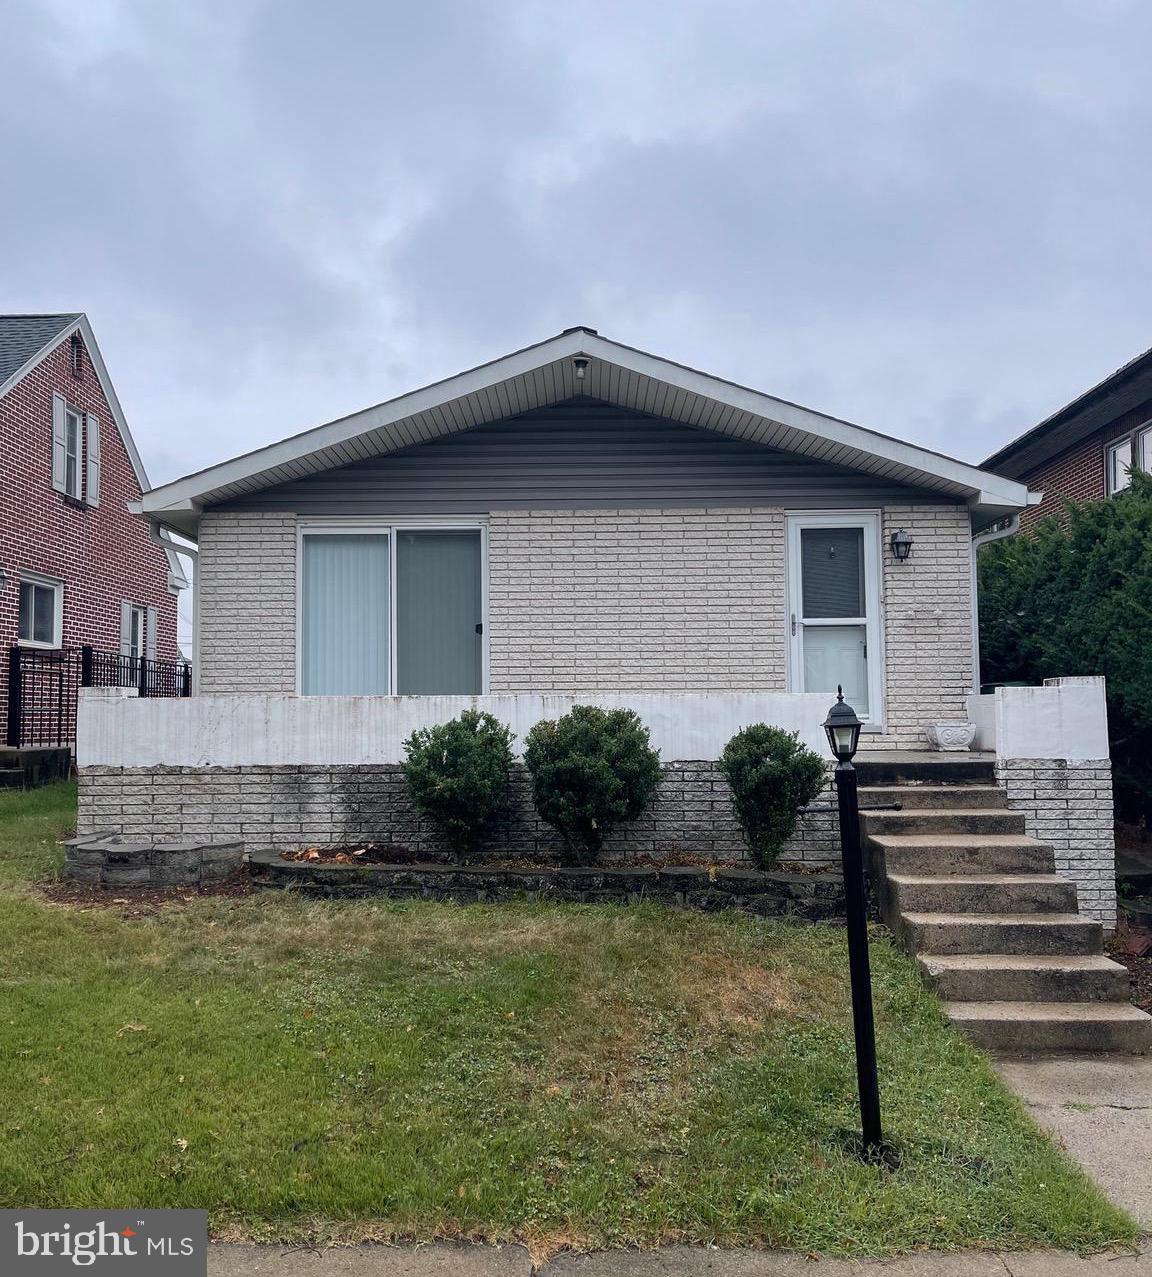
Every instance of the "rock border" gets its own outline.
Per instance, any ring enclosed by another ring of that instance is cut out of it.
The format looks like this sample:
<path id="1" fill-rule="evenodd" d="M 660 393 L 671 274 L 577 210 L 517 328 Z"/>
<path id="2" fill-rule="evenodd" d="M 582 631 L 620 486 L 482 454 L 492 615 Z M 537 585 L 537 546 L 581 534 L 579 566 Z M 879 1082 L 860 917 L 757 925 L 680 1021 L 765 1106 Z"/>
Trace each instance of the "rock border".
<path id="1" fill-rule="evenodd" d="M 711 911 L 736 908 L 760 916 L 792 916 L 811 921 L 840 920 L 843 915 L 843 880 L 839 873 L 768 872 L 732 867 L 678 866 L 634 868 L 611 866 L 572 868 L 553 866 L 513 868 L 435 863 L 346 865 L 284 860 L 277 851 L 257 851 L 249 856 L 249 869 L 255 884 L 265 888 L 292 888 L 309 895 L 333 898 L 353 898 L 379 895 L 394 899 L 420 899 L 474 903 L 522 900 L 586 903 L 633 904 L 647 902 Z"/>
<path id="2" fill-rule="evenodd" d="M 208 842 L 188 839 L 158 841 L 131 839 L 115 833 L 101 832 L 66 840 L 63 878 L 68 881 L 115 888 L 188 886 L 221 882 L 241 867 L 243 860 L 243 843 Z"/>

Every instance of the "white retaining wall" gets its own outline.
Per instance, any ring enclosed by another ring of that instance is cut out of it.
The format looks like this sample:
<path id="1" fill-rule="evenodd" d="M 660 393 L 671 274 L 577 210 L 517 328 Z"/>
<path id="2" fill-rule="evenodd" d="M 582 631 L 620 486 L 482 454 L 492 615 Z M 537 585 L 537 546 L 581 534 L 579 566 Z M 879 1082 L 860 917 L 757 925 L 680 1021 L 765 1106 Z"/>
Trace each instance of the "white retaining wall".
<path id="1" fill-rule="evenodd" d="M 416 729 L 448 721 L 467 708 L 485 710 L 516 732 L 515 751 L 522 749 L 525 735 L 536 722 L 563 716 L 577 703 L 634 709 L 650 730 L 652 743 L 664 760 L 716 761 L 733 734 L 752 723 L 767 722 L 798 733 L 805 744 L 830 759 L 822 724 L 832 701 L 826 694 L 738 693 L 511 694 L 482 696 L 328 697 L 257 694 L 142 700 L 85 688 L 78 710 L 77 762 L 80 767 L 109 766 L 121 768 L 387 764 L 403 761 L 402 742 Z"/>

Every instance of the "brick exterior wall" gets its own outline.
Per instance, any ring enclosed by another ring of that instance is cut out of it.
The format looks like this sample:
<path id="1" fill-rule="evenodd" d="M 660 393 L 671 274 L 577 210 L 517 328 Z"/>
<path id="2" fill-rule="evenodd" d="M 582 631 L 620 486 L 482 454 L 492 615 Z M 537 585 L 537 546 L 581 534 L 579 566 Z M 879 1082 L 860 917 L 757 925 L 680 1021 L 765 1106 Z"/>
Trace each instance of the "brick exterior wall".
<path id="1" fill-rule="evenodd" d="M 697 690 L 719 689 L 786 690 L 785 635 L 785 523 L 782 509 L 494 511 L 489 520 L 490 687 L 492 691 Z"/>
<path id="2" fill-rule="evenodd" d="M 66 340 L 0 399 L 0 566 L 8 577 L 0 592 L 0 655 L 18 641 L 19 573 L 33 572 L 64 581 L 63 644 L 68 647 L 88 644 L 106 651 L 119 652 L 122 600 L 158 609 L 157 657 L 173 660 L 177 654 L 177 599 L 168 591 L 168 560 L 162 548 L 151 539 L 147 525 L 127 510 L 127 502 L 139 500 L 141 491 L 91 360 L 85 350 L 79 379 L 71 372 L 70 343 Z M 94 413 L 100 422 L 101 458 L 100 505 L 82 509 L 52 489 L 53 392 L 81 411 Z M 7 661 L 0 659 L 0 741 L 7 723 Z"/>
<path id="3" fill-rule="evenodd" d="M 205 838 L 243 841 L 247 853 L 368 840 L 401 844 L 419 856 L 448 855 L 448 848 L 409 805 L 402 769 L 396 764 L 371 765 L 214 768 L 83 768 L 77 828 L 80 835 L 111 831 L 129 838 Z M 747 852 L 732 809 L 729 788 L 714 762 L 666 762 L 653 804 L 640 819 L 618 829 L 606 842 L 606 859 L 689 850 L 696 855 L 742 860 Z M 522 765 L 513 767 L 508 816 L 495 827 L 488 843 L 493 855 L 558 856 L 561 840 L 533 811 L 527 774 Z M 784 858 L 824 864 L 840 859 L 834 815 L 815 812 L 802 818 Z"/>
<path id="4" fill-rule="evenodd" d="M 885 508 L 882 519 L 882 552 L 885 611 L 885 668 L 888 736 L 882 738 L 866 737 L 866 747 L 925 748 L 924 723 L 933 720 L 967 722 L 967 698 L 974 686 L 971 535 L 968 511 L 962 506 L 894 506 Z M 914 537 L 909 559 L 897 563 L 888 548 L 890 535 L 902 527 Z"/>
<path id="5" fill-rule="evenodd" d="M 496 511 L 489 518 L 489 601 L 490 689 L 494 692 L 628 690 L 787 690 L 787 660 L 784 510 L 727 508 L 702 510 Z M 886 620 L 887 733 L 866 736 L 869 748 L 921 747 L 927 720 L 964 719 L 973 677 L 970 542 L 968 514 L 963 506 L 889 506 L 882 519 L 882 583 Z M 200 522 L 199 690 L 204 693 L 291 692 L 295 689 L 296 523 L 294 515 L 209 511 Z M 892 559 L 886 540 L 900 526 L 914 537 L 911 558 L 899 565 Z"/>
<path id="6" fill-rule="evenodd" d="M 197 689 L 200 693 L 291 692 L 295 690 L 297 520 L 294 515 L 208 512 L 201 519 L 199 533 L 197 638 L 196 643 Z"/>
<path id="7" fill-rule="evenodd" d="M 1123 415 L 1071 448 L 1022 474 L 1019 479 L 1031 489 L 1045 493 L 1042 502 L 1021 512 L 1020 525 L 1022 531 L 1030 531 L 1040 519 L 1062 512 L 1064 501 L 1078 502 L 1103 499 L 1107 494 L 1105 451 L 1106 444 L 1134 429 L 1152 420 L 1152 400 Z"/>
<path id="8" fill-rule="evenodd" d="M 1054 847 L 1056 872 L 1076 882 L 1080 912 L 1113 928 L 1116 920 L 1116 890 L 1111 769 L 1109 760 L 997 759 L 996 778 L 1005 790 L 1009 806 L 1024 812 L 1028 834 Z"/>

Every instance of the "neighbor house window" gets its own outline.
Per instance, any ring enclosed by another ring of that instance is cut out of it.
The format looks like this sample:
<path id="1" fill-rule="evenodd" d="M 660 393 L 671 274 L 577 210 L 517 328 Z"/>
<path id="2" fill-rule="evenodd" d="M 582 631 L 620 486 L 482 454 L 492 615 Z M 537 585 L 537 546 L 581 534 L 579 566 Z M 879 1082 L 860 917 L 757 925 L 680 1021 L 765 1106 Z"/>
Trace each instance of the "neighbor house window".
<path id="1" fill-rule="evenodd" d="M 402 526 L 316 529 L 303 532 L 301 549 L 300 688 L 304 694 L 348 695 L 477 694 L 483 690 L 483 531 L 477 526 L 409 528 Z"/>
<path id="2" fill-rule="evenodd" d="M 21 644 L 45 647 L 59 647 L 61 643 L 63 592 L 62 582 L 33 576 L 25 576 L 19 584 L 18 639 Z"/>
<path id="3" fill-rule="evenodd" d="M 1131 482 L 1131 471 L 1134 466 L 1146 472 L 1152 471 L 1152 425 L 1145 425 L 1122 438 L 1112 441 L 1106 448 L 1106 470 L 1107 488 L 1110 495 L 1128 488 Z"/>
<path id="4" fill-rule="evenodd" d="M 137 604 L 130 601 L 122 601 L 120 617 L 120 655 L 134 660 L 144 657 L 155 660 L 157 643 L 158 613 L 156 608 Z"/>
<path id="5" fill-rule="evenodd" d="M 100 422 L 95 414 L 81 412 L 58 395 L 54 395 L 52 427 L 52 487 L 66 496 L 91 506 L 98 506 L 100 498 L 101 462 Z"/>

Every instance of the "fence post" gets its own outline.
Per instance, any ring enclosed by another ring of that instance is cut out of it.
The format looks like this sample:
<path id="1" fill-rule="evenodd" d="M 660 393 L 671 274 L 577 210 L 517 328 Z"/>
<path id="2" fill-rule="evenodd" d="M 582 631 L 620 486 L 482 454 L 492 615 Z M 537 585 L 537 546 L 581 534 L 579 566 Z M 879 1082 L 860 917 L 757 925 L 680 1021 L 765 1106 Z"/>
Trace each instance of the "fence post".
<path id="1" fill-rule="evenodd" d="M 181 686 L 180 697 L 190 697 L 191 693 L 191 663 L 185 662 L 183 666 L 181 678 Z"/>
<path id="2" fill-rule="evenodd" d="M 19 748 L 21 739 L 21 649 L 14 644 L 9 650 L 8 661 L 8 704 L 6 742 L 7 746 Z"/>
<path id="3" fill-rule="evenodd" d="M 138 696 L 143 699 L 148 695 L 147 688 L 147 658 L 141 655 L 138 659 Z"/>
<path id="4" fill-rule="evenodd" d="M 94 668 L 93 649 L 90 645 L 83 645 L 81 649 L 81 687 L 94 687 L 93 678 Z"/>

